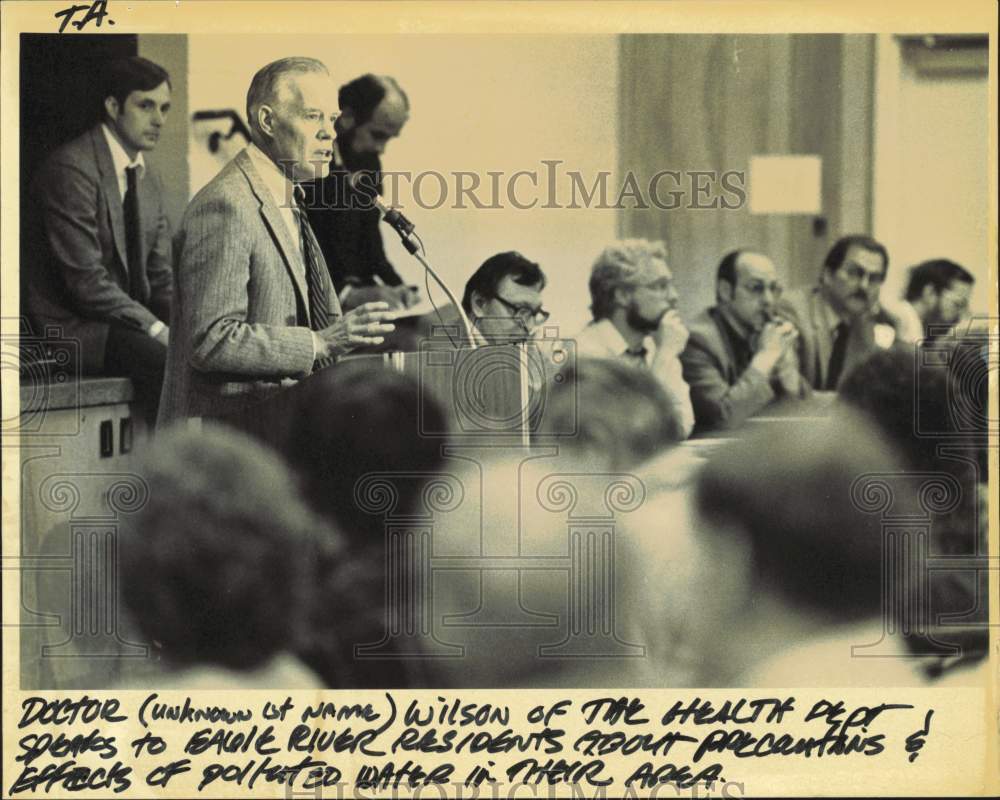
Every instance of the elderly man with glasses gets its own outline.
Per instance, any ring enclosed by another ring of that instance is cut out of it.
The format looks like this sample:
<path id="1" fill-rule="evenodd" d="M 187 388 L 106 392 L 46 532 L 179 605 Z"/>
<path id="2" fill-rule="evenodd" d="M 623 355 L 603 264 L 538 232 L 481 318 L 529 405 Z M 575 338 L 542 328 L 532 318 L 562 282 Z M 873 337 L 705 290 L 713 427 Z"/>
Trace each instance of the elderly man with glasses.
<path id="1" fill-rule="evenodd" d="M 593 266 L 589 284 L 591 295 L 593 320 L 575 337 L 579 356 L 622 359 L 652 373 L 663 387 L 680 420 L 683 438 L 688 437 L 695 426 L 689 388 L 683 376 L 679 355 L 688 339 L 688 333 L 677 310 L 678 297 L 666 259 L 664 243 L 637 239 L 617 241 L 603 250 Z"/>
<path id="2" fill-rule="evenodd" d="M 774 263 L 764 254 L 737 249 L 725 255 L 717 268 L 716 304 L 691 321 L 689 342 L 681 356 L 685 378 L 691 388 L 691 396 L 699 429 L 735 427 L 779 397 L 800 397 L 809 386 L 799 374 L 794 345 L 798 334 L 792 324 L 776 316 L 776 305 L 783 292 Z"/>
<path id="3" fill-rule="evenodd" d="M 462 304 L 473 325 L 480 343 L 496 344 L 515 343 L 527 340 L 549 317 L 549 312 L 543 309 L 541 295 L 547 280 L 538 264 L 513 251 L 496 254 L 489 258 L 479 267 L 466 284 Z"/>
<path id="4" fill-rule="evenodd" d="M 891 345 L 896 335 L 897 320 L 882 308 L 878 298 L 888 270 L 888 253 L 882 244 L 867 236 L 853 235 L 838 239 L 826 256 L 817 287 L 787 292 L 779 305 L 779 313 L 796 325 L 799 332 L 798 351 L 801 372 L 816 390 L 835 391 L 841 379 L 877 349 Z"/>

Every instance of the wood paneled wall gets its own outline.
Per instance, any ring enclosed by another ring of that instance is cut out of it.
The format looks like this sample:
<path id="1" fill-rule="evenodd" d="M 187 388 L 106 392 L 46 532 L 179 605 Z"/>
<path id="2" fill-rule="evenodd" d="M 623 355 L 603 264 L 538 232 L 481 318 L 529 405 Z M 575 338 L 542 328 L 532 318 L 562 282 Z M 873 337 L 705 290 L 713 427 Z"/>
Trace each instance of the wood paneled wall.
<path id="1" fill-rule="evenodd" d="M 620 211 L 619 234 L 666 240 L 684 311 L 688 317 L 714 301 L 714 273 L 721 255 L 737 247 L 756 248 L 772 256 L 788 285 L 812 284 L 827 249 L 841 234 L 871 231 L 872 120 L 875 40 L 871 35 L 629 35 L 621 37 L 619 135 L 621 176 L 633 173 L 642 188 L 661 170 L 739 172 L 745 175 L 744 189 L 748 189 L 750 156 L 769 154 L 817 154 L 823 159 L 821 220 L 825 220 L 825 231 L 809 215 L 750 215 L 749 200 L 738 208 L 691 208 L 693 204 L 707 205 L 715 196 L 731 203 L 739 199 L 716 184 L 709 196 L 696 197 L 690 177 L 677 186 L 686 193 L 678 209 L 626 207 Z M 662 199 L 673 186 L 664 181 L 659 192 Z"/>

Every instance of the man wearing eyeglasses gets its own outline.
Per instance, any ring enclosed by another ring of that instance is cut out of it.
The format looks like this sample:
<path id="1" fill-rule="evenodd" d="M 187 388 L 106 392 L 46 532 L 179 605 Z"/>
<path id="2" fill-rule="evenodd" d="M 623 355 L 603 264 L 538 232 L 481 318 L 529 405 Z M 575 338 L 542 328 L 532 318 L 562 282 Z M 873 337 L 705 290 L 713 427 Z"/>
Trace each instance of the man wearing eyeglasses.
<path id="1" fill-rule="evenodd" d="M 550 313 L 542 308 L 542 293 L 547 279 L 538 264 L 513 251 L 497 254 L 487 259 L 467 282 L 461 304 L 472 322 L 476 336 L 481 343 L 498 344 L 522 342 L 530 338 L 533 332 L 548 319 Z"/>
<path id="2" fill-rule="evenodd" d="M 903 303 L 893 310 L 900 318 L 900 338 L 913 343 L 932 340 L 967 316 L 970 297 L 975 280 L 974 276 L 962 266 L 945 258 L 928 260 L 911 268 Z"/>
<path id="3" fill-rule="evenodd" d="M 618 241 L 604 249 L 593 266 L 589 284 L 592 300 L 591 310 L 594 318 L 575 338 L 579 356 L 622 359 L 651 372 L 664 389 L 680 420 L 680 438 L 687 438 L 695 426 L 689 388 L 684 379 L 679 356 L 689 336 L 677 309 L 678 295 L 674 286 L 672 273 L 667 264 L 665 243 L 637 239 Z"/>
<path id="4" fill-rule="evenodd" d="M 704 429 L 735 427 L 776 399 L 782 397 L 800 397 L 807 384 L 799 374 L 794 345 L 798 333 L 792 324 L 776 316 L 776 305 L 783 291 L 775 266 L 768 256 L 755 252 L 736 250 L 725 255 L 719 264 L 716 288 L 717 305 L 708 309 L 691 322 L 689 340 L 681 356 L 685 379 L 689 385 L 698 427 Z"/>
<path id="5" fill-rule="evenodd" d="M 779 313 L 791 321 L 799 331 L 798 352 L 801 372 L 815 389 L 835 391 L 842 377 L 879 347 L 889 346 L 895 336 L 895 320 L 880 307 L 879 294 L 887 274 L 888 254 L 884 245 L 867 236 L 854 235 L 841 238 L 833 245 L 824 262 L 818 286 L 811 289 L 789 291 L 779 305 Z"/>

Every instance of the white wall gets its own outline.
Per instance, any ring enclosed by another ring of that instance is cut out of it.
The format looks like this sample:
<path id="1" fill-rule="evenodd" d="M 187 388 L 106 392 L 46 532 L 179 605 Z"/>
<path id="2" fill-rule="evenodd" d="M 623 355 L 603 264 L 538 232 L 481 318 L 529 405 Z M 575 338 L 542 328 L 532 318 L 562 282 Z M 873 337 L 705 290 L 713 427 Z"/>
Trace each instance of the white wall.
<path id="1" fill-rule="evenodd" d="M 409 95 L 412 115 L 401 137 L 390 145 L 382 164 L 385 170 L 419 173 L 426 170 L 479 172 L 487 184 L 486 170 L 504 170 L 505 178 L 518 170 L 544 170 L 541 159 L 562 159 L 560 170 L 576 169 L 591 177 L 602 170 L 617 173 L 617 39 L 613 36 L 406 35 L 402 36 L 259 36 L 190 35 L 189 39 L 190 111 L 243 107 L 250 79 L 259 66 L 286 55 L 317 56 L 327 64 L 338 84 L 368 71 L 394 75 Z M 550 279 L 544 302 L 565 334 L 571 335 L 589 318 L 587 280 L 590 265 L 601 248 L 616 236 L 616 212 L 612 209 L 515 209 L 503 199 L 503 209 L 454 209 L 455 181 L 451 177 L 448 203 L 435 210 L 417 208 L 401 182 L 400 200 L 427 246 L 430 261 L 460 294 L 466 278 L 488 255 L 513 248 L 540 263 Z M 197 191 L 220 166 L 192 135 L 191 192 Z M 385 229 L 390 257 L 404 278 L 422 282 L 420 268 Z M 544 184 L 536 192 L 524 178 L 518 185 L 523 200 L 546 199 Z M 423 200 L 434 203 L 438 196 L 437 182 L 428 179 L 420 186 Z"/>
<path id="2" fill-rule="evenodd" d="M 877 56 L 874 200 L 874 234 L 888 246 L 892 263 L 883 296 L 896 298 L 904 291 L 907 268 L 928 258 L 945 257 L 966 266 L 977 278 L 971 304 L 973 314 L 988 314 L 989 289 L 988 76 L 955 75 L 940 77 L 920 76 L 901 56 L 899 42 L 891 35 L 879 36 Z"/>

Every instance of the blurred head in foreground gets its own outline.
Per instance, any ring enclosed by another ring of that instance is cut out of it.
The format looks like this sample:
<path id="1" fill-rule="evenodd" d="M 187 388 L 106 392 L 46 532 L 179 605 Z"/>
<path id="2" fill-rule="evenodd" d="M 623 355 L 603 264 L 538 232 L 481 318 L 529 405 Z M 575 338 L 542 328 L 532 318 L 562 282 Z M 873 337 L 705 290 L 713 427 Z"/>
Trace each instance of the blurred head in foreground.
<path id="1" fill-rule="evenodd" d="M 868 473 L 898 473 L 902 470 L 886 440 L 860 417 L 766 430 L 718 451 L 700 476 L 696 491 L 702 543 L 715 555 L 721 588 L 732 591 L 733 612 L 704 639 L 706 663 L 730 663 L 734 672 L 716 677 L 721 681 L 752 673 L 770 655 L 845 626 L 881 622 L 883 542 L 879 515 L 866 512 L 858 494 Z M 894 488 L 899 494 L 907 491 L 903 482 Z M 845 661 L 850 665 L 850 648 L 846 648 Z"/>
<path id="2" fill-rule="evenodd" d="M 561 372 L 549 387 L 538 437 L 540 442 L 557 444 L 578 459 L 600 463 L 613 470 L 628 469 L 655 456 L 684 438 L 683 422 L 661 385 L 651 373 L 619 360 L 580 358 L 574 365 Z M 575 430 L 573 435 L 554 437 L 555 431 L 564 434 Z"/>
<path id="3" fill-rule="evenodd" d="M 425 485 L 442 468 L 441 437 L 423 435 L 423 431 L 444 432 L 446 420 L 440 404 L 428 395 L 421 397 L 418 383 L 411 377 L 366 361 L 343 363 L 314 376 L 299 389 L 290 416 L 294 419 L 282 450 L 299 475 L 311 508 L 337 527 L 347 548 L 323 553 L 318 562 L 319 590 L 309 620 L 311 633 L 301 652 L 303 659 L 332 687 L 401 687 L 419 681 L 420 663 L 385 648 L 377 658 L 359 661 L 354 647 L 373 644 L 385 638 L 391 608 L 387 609 L 387 514 L 402 516 L 421 513 Z M 395 498 L 391 508 L 376 514 L 365 498 L 374 493 Z"/>
<path id="4" fill-rule="evenodd" d="M 242 434 L 206 425 L 202 430 L 176 429 L 159 435 L 150 450 L 142 473 L 149 485 L 149 499 L 122 544 L 123 594 L 142 633 L 159 649 L 165 661 L 175 668 L 211 666 L 242 674 L 266 669 L 277 655 L 288 652 L 296 645 L 297 625 L 306 607 L 303 595 L 310 585 L 310 565 L 314 559 L 315 522 L 297 493 L 293 479 L 276 455 Z"/>

